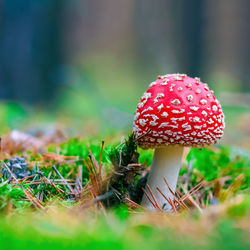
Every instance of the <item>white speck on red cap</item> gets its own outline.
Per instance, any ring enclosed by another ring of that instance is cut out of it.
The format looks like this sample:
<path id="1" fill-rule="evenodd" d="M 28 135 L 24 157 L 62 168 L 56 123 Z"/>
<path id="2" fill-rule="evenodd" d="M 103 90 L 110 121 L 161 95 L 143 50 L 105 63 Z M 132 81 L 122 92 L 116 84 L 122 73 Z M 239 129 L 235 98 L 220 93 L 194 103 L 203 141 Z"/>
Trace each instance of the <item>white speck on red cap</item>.
<path id="1" fill-rule="evenodd" d="M 188 101 L 192 101 L 193 99 L 193 95 L 187 95 L 187 99 Z"/>
<path id="2" fill-rule="evenodd" d="M 159 127 L 160 128 L 165 127 L 169 127 L 169 122 L 164 122 L 160 124 Z"/>
<path id="3" fill-rule="evenodd" d="M 144 127 L 145 125 L 146 127 L 147 121 L 146 119 L 139 119 L 139 124 Z"/>
<path id="4" fill-rule="evenodd" d="M 157 99 L 161 98 L 164 98 L 164 94 L 162 93 L 158 93 L 154 100 L 154 104 L 158 102 L 159 100 Z"/>
<path id="5" fill-rule="evenodd" d="M 179 114 L 184 112 L 181 110 L 172 110 L 170 111 L 174 114 Z"/>
<path id="6" fill-rule="evenodd" d="M 168 117 L 168 113 L 167 112 L 163 112 L 161 115 L 162 117 L 167 118 Z"/>
<path id="7" fill-rule="evenodd" d="M 190 108 L 189 106 L 190 110 L 194 111 L 198 111 L 199 109 L 199 107 L 197 106 L 190 106 Z"/>
<path id="8" fill-rule="evenodd" d="M 162 103 L 156 108 L 159 110 L 159 113 L 164 106 Z"/>
<path id="9" fill-rule="evenodd" d="M 164 79 L 164 81 L 160 83 L 160 84 L 164 86 L 165 85 L 167 85 L 169 80 L 168 79 Z"/>
<path id="10" fill-rule="evenodd" d="M 204 110 L 200 113 L 205 117 L 207 116 L 207 112 Z"/>
<path id="11" fill-rule="evenodd" d="M 149 107 L 145 109 L 140 113 L 143 114 L 145 112 L 152 110 L 153 110 L 153 108 L 149 106 Z"/>
<path id="12" fill-rule="evenodd" d="M 201 99 L 200 102 L 203 106 L 204 105 L 207 103 L 207 100 L 205 99 Z"/>
<path id="13" fill-rule="evenodd" d="M 212 108 L 212 110 L 216 112 L 218 109 L 217 105 L 213 105 Z"/>
<path id="14" fill-rule="evenodd" d="M 155 80 L 154 82 L 153 82 L 148 86 L 151 87 L 157 84 Z"/>
<path id="15" fill-rule="evenodd" d="M 178 99 L 173 99 L 175 100 L 171 101 L 172 104 L 177 105 L 181 104 L 180 100 Z"/>
<path id="16" fill-rule="evenodd" d="M 219 103 L 214 96 L 212 91 L 209 90 L 208 86 L 203 84 L 199 78 L 192 78 L 182 74 L 174 74 L 170 75 L 159 76 L 157 80 L 151 83 L 148 90 L 143 95 L 138 105 L 134 119 L 134 126 L 133 130 L 140 146 L 143 148 L 150 148 L 161 147 L 172 144 L 178 144 L 184 146 L 189 146 L 200 147 L 215 143 L 222 137 L 225 125 L 223 112 Z"/>
<path id="17" fill-rule="evenodd" d="M 174 76 L 175 80 L 179 81 L 182 80 L 183 80 L 183 78 L 180 74 L 176 74 L 176 76 Z"/>

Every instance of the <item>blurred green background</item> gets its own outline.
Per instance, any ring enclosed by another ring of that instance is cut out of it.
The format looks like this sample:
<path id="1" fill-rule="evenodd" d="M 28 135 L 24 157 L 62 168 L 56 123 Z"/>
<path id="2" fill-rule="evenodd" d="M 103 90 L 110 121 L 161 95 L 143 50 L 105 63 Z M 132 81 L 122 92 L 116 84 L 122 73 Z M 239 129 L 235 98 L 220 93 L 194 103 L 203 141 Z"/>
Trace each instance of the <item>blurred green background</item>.
<path id="1" fill-rule="evenodd" d="M 190 0 L 159 0 L 155 1 L 145 0 L 90 0 L 59 0 L 13 1 L 0 0 L 0 131 L 3 135 L 11 129 L 30 130 L 34 127 L 62 126 L 69 135 L 78 135 L 87 136 L 95 134 L 103 138 L 112 132 L 121 131 L 125 133 L 131 129 L 134 112 L 138 101 L 150 82 L 154 80 L 157 75 L 176 72 L 185 73 L 193 77 L 198 76 L 211 87 L 222 104 L 226 115 L 226 129 L 223 143 L 244 147 L 250 149 L 249 137 L 250 131 L 250 75 L 249 67 L 250 63 L 249 52 L 250 37 L 249 26 L 250 18 L 249 14 L 250 0 Z"/>

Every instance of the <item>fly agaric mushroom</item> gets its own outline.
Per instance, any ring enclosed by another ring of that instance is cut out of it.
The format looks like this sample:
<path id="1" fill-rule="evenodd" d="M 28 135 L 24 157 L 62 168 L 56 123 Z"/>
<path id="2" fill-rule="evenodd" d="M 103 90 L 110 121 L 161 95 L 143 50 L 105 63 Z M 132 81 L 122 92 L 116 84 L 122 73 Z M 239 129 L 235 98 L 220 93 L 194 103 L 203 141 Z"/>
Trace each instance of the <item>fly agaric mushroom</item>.
<path id="1" fill-rule="evenodd" d="M 172 194 L 164 181 L 165 178 L 171 190 L 175 192 L 184 146 L 193 147 L 203 147 L 217 142 L 222 138 L 225 126 L 224 119 L 224 115 L 220 104 L 206 84 L 201 82 L 199 78 L 191 78 L 184 74 L 170 74 L 157 77 L 159 78 L 150 84 L 148 89 L 143 95 L 138 105 L 134 119 L 133 131 L 140 147 L 144 149 L 152 148 L 155 149 L 154 156 L 147 182 L 161 209 L 165 211 L 171 210 L 171 207 L 166 200 L 157 190 L 158 187 L 166 197 L 173 198 Z M 142 205 L 152 212 L 155 208 L 145 195 L 142 200 Z"/>

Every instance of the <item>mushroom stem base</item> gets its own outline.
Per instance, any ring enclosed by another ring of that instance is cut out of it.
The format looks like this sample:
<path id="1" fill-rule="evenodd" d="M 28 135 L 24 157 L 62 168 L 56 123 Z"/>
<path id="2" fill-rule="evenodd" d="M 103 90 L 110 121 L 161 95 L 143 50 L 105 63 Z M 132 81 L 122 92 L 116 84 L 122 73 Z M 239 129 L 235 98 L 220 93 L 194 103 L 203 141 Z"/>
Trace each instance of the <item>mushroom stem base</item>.
<path id="1" fill-rule="evenodd" d="M 168 188 L 163 178 L 165 178 L 171 190 L 175 192 L 180 167 L 184 148 L 183 146 L 169 146 L 162 148 L 155 148 L 154 156 L 149 175 L 147 183 L 156 199 L 159 206 L 163 211 L 170 211 L 172 208 L 165 198 L 164 198 L 157 189 L 158 187 L 164 195 L 168 198 L 173 199 L 173 195 Z M 144 194 L 142 201 L 142 206 L 151 211 L 158 211 Z M 147 187 L 145 189 L 149 195 L 150 199 L 154 202 L 154 201 Z"/>

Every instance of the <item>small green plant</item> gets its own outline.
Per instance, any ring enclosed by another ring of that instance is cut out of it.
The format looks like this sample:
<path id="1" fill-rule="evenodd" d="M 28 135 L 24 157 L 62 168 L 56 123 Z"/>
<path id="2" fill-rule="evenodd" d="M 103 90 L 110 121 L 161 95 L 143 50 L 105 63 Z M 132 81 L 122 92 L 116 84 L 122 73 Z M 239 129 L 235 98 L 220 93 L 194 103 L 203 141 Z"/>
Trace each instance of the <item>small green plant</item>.
<path id="1" fill-rule="evenodd" d="M 7 184 L 0 186 L 0 210 L 2 210 L 11 203 L 17 210 L 29 207 L 31 206 L 31 203 L 27 201 L 23 200 L 25 199 L 25 195 L 23 191 L 20 187 L 15 187 L 14 185 L 10 184 Z"/>

